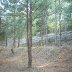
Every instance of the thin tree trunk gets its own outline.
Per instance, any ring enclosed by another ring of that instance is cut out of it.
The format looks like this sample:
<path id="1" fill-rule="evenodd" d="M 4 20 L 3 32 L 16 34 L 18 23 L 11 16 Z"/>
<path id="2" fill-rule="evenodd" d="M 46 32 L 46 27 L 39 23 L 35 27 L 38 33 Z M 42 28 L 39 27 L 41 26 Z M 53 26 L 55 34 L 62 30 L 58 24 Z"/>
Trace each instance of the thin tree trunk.
<path id="1" fill-rule="evenodd" d="M 43 42 L 44 44 L 43 39 L 44 27 L 44 19 L 42 15 L 41 22 L 42 20 L 41 31 L 41 46 L 43 46 Z M 42 14 L 43 16 L 43 13 Z"/>
<path id="2" fill-rule="evenodd" d="M 29 17 L 30 15 L 29 20 L 30 21 L 29 28 L 29 45 L 28 54 L 29 56 L 28 67 L 32 67 L 32 51 L 31 53 L 32 49 L 32 0 L 30 0 L 30 13 Z"/>
<path id="3" fill-rule="evenodd" d="M 47 20 L 48 22 L 48 18 L 47 15 L 48 17 L 47 11 L 46 9 L 45 16 L 45 27 L 46 29 L 45 33 L 46 33 L 45 43 L 47 46 L 48 40 L 48 25 L 46 24 L 48 24 Z"/>
<path id="4" fill-rule="evenodd" d="M 8 30 L 7 23 L 6 24 L 5 36 L 6 48 L 8 44 L 7 39 L 8 41 L 7 30 Z M 7 17 L 6 20 L 7 22 Z"/>
<path id="5" fill-rule="evenodd" d="M 29 22 L 28 15 L 28 0 L 27 1 L 27 47 L 29 47 L 29 35 L 28 37 L 29 32 L 28 31 L 29 27 L 28 22 L 29 24 L 28 20 Z"/>
<path id="6" fill-rule="evenodd" d="M 20 38 L 18 38 L 18 48 L 20 45 Z"/>
<path id="7" fill-rule="evenodd" d="M 61 46 L 61 10 L 60 8 L 59 17 L 59 46 Z M 59 7 L 61 5 L 60 0 L 59 1 Z"/>
<path id="8" fill-rule="evenodd" d="M 7 41 L 7 36 L 6 38 L 6 48 L 8 44 Z"/>
<path id="9" fill-rule="evenodd" d="M 32 49 L 31 51 L 32 47 L 32 1 L 30 0 L 30 14 L 28 10 L 28 5 L 29 1 L 27 0 L 27 41 L 28 53 L 28 67 L 31 68 L 32 66 L 32 51 L 31 53 Z"/>
<path id="10" fill-rule="evenodd" d="M 43 38 L 42 31 L 42 27 L 41 29 L 41 33 L 40 31 L 41 37 L 41 46 L 43 46 Z"/>
<path id="11" fill-rule="evenodd" d="M 16 42 L 15 35 L 15 8 L 14 10 L 14 20 L 13 31 L 13 48 L 12 47 L 11 51 L 14 55 L 14 50 L 12 49 L 15 48 L 15 40 Z"/>
<path id="12" fill-rule="evenodd" d="M 13 44 L 14 49 L 15 47 L 15 16 L 14 18 L 14 33 Z"/>
<path id="13" fill-rule="evenodd" d="M 57 21 L 56 10 L 56 0 L 55 1 L 55 43 L 57 46 Z"/>
<path id="14" fill-rule="evenodd" d="M 67 32 L 67 23 L 66 20 L 64 25 L 65 29 L 64 32 L 65 30 L 65 42 L 67 42 L 67 36 L 66 38 Z"/>
<path id="15" fill-rule="evenodd" d="M 29 27 L 30 25 L 30 31 L 29 29 L 30 33 L 29 35 L 30 37 L 30 47 L 32 47 L 32 0 L 30 0 L 30 22 Z"/>

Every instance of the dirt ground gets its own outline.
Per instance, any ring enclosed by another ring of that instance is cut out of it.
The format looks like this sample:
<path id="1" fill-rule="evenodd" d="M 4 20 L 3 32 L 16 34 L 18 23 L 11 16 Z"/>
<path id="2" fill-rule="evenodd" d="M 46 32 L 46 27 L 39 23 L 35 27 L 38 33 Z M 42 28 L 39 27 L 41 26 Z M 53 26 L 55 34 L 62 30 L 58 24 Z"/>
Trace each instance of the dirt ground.
<path id="1" fill-rule="evenodd" d="M 11 53 L 10 48 L 0 48 L 0 72 L 72 72 L 72 46 L 65 46 L 60 48 L 55 46 L 45 46 L 41 47 L 33 47 L 32 50 L 33 61 L 32 63 L 33 67 L 31 68 L 27 68 L 27 64 L 28 60 L 27 55 L 27 49 L 25 48 L 15 48 L 14 51 L 15 51 L 14 55 Z"/>

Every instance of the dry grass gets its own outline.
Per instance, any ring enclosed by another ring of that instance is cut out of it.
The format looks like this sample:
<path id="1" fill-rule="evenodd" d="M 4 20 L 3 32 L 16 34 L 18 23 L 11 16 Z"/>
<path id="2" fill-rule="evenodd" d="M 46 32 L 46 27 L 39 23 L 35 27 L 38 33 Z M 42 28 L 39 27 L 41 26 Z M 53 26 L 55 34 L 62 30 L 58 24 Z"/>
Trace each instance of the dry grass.
<path id="1" fill-rule="evenodd" d="M 16 49 L 18 48 L 14 49 L 15 53 L 14 55 L 9 51 L 11 50 L 7 48 L 5 51 L 5 49 L 3 50 L 4 49 L 0 50 L 3 52 L 0 52 L 0 72 L 72 72 L 72 47 L 71 46 L 59 48 L 54 46 L 50 47 L 51 46 L 46 47 L 48 46 L 44 47 L 33 47 L 32 49 L 33 63 L 32 62 L 33 67 L 31 69 L 27 68 L 27 61 L 28 63 L 27 56 L 27 49 L 19 48 L 20 49 Z"/>

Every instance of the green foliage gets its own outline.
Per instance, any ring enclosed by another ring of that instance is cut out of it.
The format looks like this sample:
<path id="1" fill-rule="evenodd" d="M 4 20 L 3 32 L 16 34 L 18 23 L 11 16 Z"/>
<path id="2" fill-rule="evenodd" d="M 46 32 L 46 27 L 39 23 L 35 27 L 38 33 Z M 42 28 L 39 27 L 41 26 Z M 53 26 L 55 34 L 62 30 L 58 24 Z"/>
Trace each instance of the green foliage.
<path id="1" fill-rule="evenodd" d="M 5 39 L 5 33 L 4 32 L 0 32 L 0 41 Z"/>
<path id="2" fill-rule="evenodd" d="M 10 3 L 18 3 L 20 1 L 18 0 L 9 0 Z"/>
<path id="3" fill-rule="evenodd" d="M 68 28 L 68 30 L 72 31 L 72 17 L 71 20 L 67 23 L 69 23 Z"/>
<path id="4" fill-rule="evenodd" d="M 68 30 L 72 30 L 72 1 L 70 0 L 66 0 L 68 3 L 67 7 L 64 8 L 65 21 L 67 22 L 68 26 Z"/>
<path id="5" fill-rule="evenodd" d="M 2 22 L 2 18 L 0 16 L 0 40 L 4 40 L 5 36 L 4 24 Z"/>
<path id="6" fill-rule="evenodd" d="M 61 4 L 59 6 L 59 0 L 56 0 L 56 8 L 55 7 L 55 0 L 32 0 L 32 34 L 33 36 L 36 35 L 37 32 L 42 32 L 43 36 L 46 32 L 45 32 L 47 28 L 47 33 L 50 32 L 54 32 L 54 28 L 56 18 L 55 20 L 55 9 L 56 9 L 57 23 L 57 32 L 59 29 L 59 14 L 61 10 L 61 13 L 63 16 L 64 17 L 62 21 L 63 23 L 61 24 L 65 24 L 66 22 L 68 25 L 68 30 L 72 30 L 72 14 L 71 16 L 72 12 L 72 1 L 70 0 L 61 0 Z M 3 20 L 3 25 L 0 29 L 0 31 L 1 31 L 5 32 L 5 36 L 7 36 L 9 38 L 13 37 L 14 31 L 14 26 L 15 28 L 15 37 L 17 38 L 21 38 L 22 36 L 26 36 L 26 32 L 27 34 L 26 29 L 27 29 L 26 22 L 26 0 L 1 0 L 1 4 L 3 5 L 3 9 L 1 6 L 0 11 L 0 16 L 2 16 L 2 17 L 4 21 Z M 62 28 L 60 29 L 64 30 L 64 25 L 62 25 Z M 2 35 L 4 35 L 3 33 Z"/>

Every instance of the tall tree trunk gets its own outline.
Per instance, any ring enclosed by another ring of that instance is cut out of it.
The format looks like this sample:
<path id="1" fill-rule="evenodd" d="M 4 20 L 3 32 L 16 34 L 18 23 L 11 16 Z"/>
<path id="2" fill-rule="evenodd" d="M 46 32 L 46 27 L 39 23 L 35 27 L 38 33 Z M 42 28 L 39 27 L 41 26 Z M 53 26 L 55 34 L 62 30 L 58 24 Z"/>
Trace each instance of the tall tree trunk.
<path id="1" fill-rule="evenodd" d="M 15 40 L 16 42 L 15 37 L 15 23 L 14 21 L 14 25 L 13 29 L 14 27 L 13 32 L 13 46 L 12 50 L 11 50 L 14 55 L 14 50 L 13 50 L 15 47 Z M 15 17 L 14 20 L 15 22 Z"/>
<path id="2" fill-rule="evenodd" d="M 7 30 L 8 30 L 7 23 L 6 24 L 5 34 L 5 38 L 6 46 L 7 48 L 8 42 L 7 43 L 8 39 Z M 7 22 L 7 17 L 6 20 Z"/>
<path id="3" fill-rule="evenodd" d="M 30 12 L 29 17 L 30 15 L 29 20 L 30 21 L 29 28 L 29 45 L 28 52 L 29 58 L 28 67 L 32 67 L 32 51 L 31 53 L 32 49 L 32 0 L 30 0 Z"/>
<path id="4" fill-rule="evenodd" d="M 61 9 L 60 9 L 60 12 L 59 12 L 59 46 L 61 46 Z M 59 6 L 61 6 L 61 3 L 60 0 L 59 0 Z M 61 7 L 60 7 L 61 8 Z"/>
<path id="5" fill-rule="evenodd" d="M 29 17 L 28 6 L 29 0 L 27 0 L 27 41 L 28 53 L 28 68 L 29 66 L 29 57 L 30 59 L 29 52 Z"/>
<path id="6" fill-rule="evenodd" d="M 30 0 L 30 22 L 29 27 L 30 25 L 30 31 L 29 29 L 30 33 L 29 31 L 30 35 L 29 33 L 30 39 L 30 47 L 32 47 L 32 0 Z"/>
<path id="7" fill-rule="evenodd" d="M 13 41 L 13 46 L 15 49 L 15 15 L 14 18 L 14 28 L 13 33 L 14 31 L 14 35 L 13 38 L 14 36 Z"/>
<path id="8" fill-rule="evenodd" d="M 32 66 L 32 51 L 31 53 L 32 49 L 31 51 L 32 47 L 32 1 L 30 0 L 30 14 L 28 8 L 29 1 L 27 0 L 27 41 L 28 53 L 28 67 L 31 68 Z"/>
<path id="9" fill-rule="evenodd" d="M 41 33 L 41 46 L 43 46 L 44 41 L 43 40 L 44 28 L 45 30 L 44 22 L 44 18 L 42 15 L 41 20 L 42 24 L 41 27 L 41 31 L 40 29 Z M 43 15 L 43 13 L 41 14 Z"/>
<path id="10" fill-rule="evenodd" d="M 57 21 L 56 10 L 56 0 L 55 1 L 55 43 L 57 46 Z"/>
<path id="11" fill-rule="evenodd" d="M 46 9 L 45 14 L 45 29 L 46 27 L 45 34 L 46 34 L 45 43 L 47 46 L 48 42 L 48 13 Z"/>
<path id="12" fill-rule="evenodd" d="M 13 49 L 12 47 L 11 51 L 14 55 L 14 50 L 13 50 L 15 47 L 15 40 L 16 42 L 15 35 L 15 7 L 14 9 L 14 20 L 13 31 Z"/>
<path id="13" fill-rule="evenodd" d="M 26 16 L 27 20 L 27 46 L 29 49 L 29 35 L 28 37 L 29 31 L 28 33 L 29 30 L 29 26 L 28 24 L 29 22 L 28 23 L 29 19 L 28 16 L 29 18 L 28 11 L 28 2 L 30 1 L 27 0 L 27 18 Z"/>

